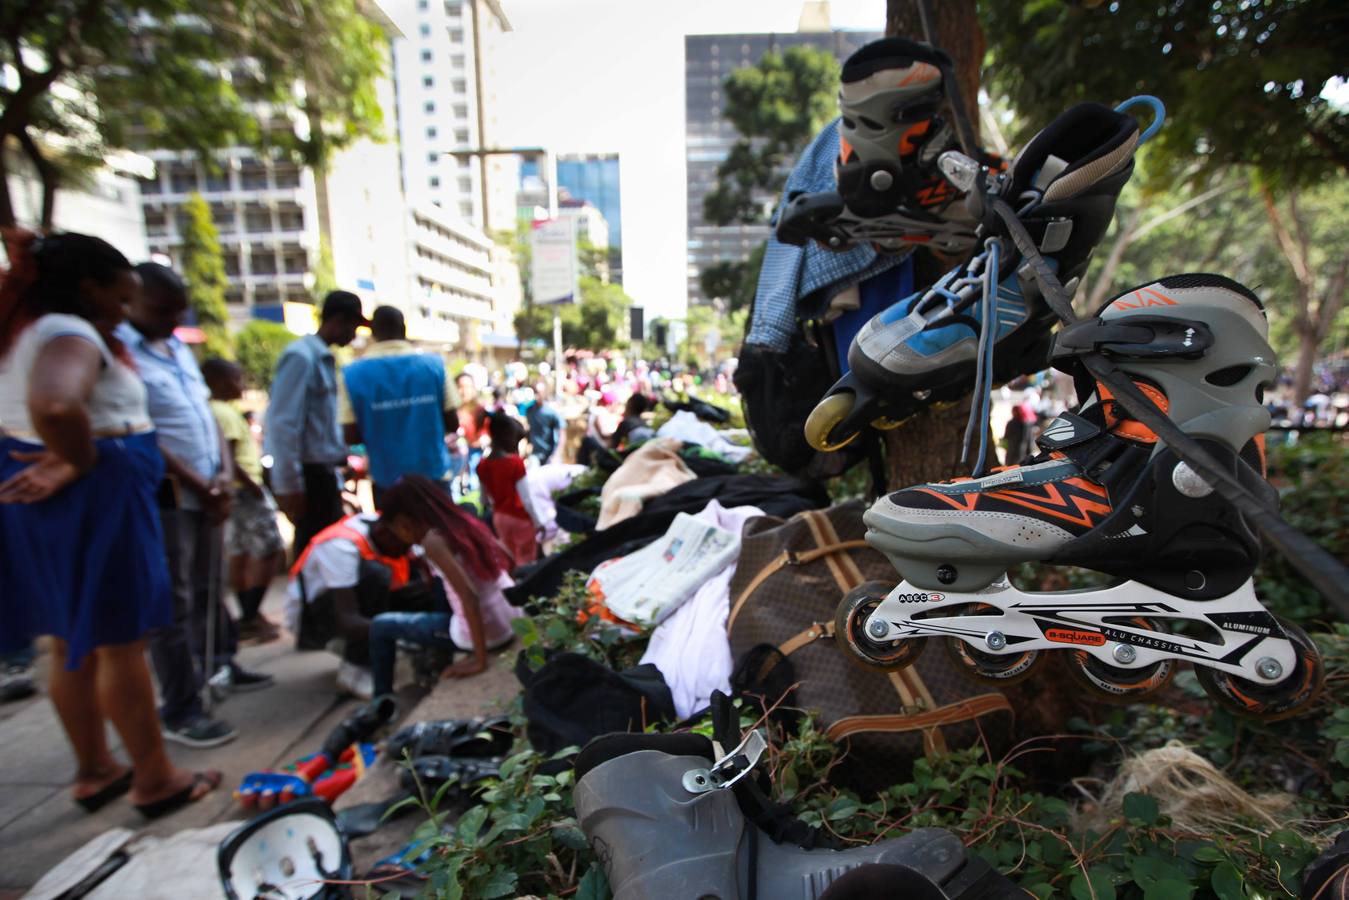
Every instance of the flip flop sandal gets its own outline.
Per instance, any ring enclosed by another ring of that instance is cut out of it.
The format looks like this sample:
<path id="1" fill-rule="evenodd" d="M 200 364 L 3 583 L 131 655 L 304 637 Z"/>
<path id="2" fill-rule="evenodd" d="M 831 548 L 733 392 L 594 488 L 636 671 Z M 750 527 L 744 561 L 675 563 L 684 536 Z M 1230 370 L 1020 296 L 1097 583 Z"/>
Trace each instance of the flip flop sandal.
<path id="1" fill-rule="evenodd" d="M 409 795 L 405 792 L 401 791 L 384 800 L 366 803 L 344 808 L 336 813 L 337 828 L 350 840 L 364 837 L 374 832 L 388 822 L 398 818 L 417 808 L 411 805 L 403 805 L 389 815 L 389 811 Z"/>
<path id="2" fill-rule="evenodd" d="M 413 759 L 429 756 L 483 757 L 507 755 L 514 741 L 508 716 L 497 716 L 468 719 L 420 722 L 402 729 L 389 738 L 386 744 L 386 751 L 391 760 L 402 760 L 405 750 Z"/>
<path id="3" fill-rule="evenodd" d="M 499 777 L 502 759 L 453 758 L 444 756 L 426 756 L 414 760 L 411 767 L 404 767 L 400 773 L 400 784 L 411 793 L 418 794 L 418 783 L 429 796 L 434 796 L 447 781 L 456 778 L 456 783 L 443 795 L 442 802 L 458 802 L 471 796 L 474 787 L 487 779 Z"/>
<path id="4" fill-rule="evenodd" d="M 87 812 L 92 813 L 97 811 L 113 800 L 127 793 L 132 786 L 133 772 L 129 768 L 124 774 L 95 793 L 84 797 L 74 798 L 75 802 Z"/>
<path id="5" fill-rule="evenodd" d="M 135 804 L 135 809 L 148 819 L 158 818 L 191 803 L 199 801 L 221 784 L 224 775 L 218 771 L 212 770 L 208 772 L 195 772 L 191 783 L 180 791 L 166 798 L 146 804 Z M 195 799 L 192 794 L 202 785 L 208 786 L 208 790 Z"/>

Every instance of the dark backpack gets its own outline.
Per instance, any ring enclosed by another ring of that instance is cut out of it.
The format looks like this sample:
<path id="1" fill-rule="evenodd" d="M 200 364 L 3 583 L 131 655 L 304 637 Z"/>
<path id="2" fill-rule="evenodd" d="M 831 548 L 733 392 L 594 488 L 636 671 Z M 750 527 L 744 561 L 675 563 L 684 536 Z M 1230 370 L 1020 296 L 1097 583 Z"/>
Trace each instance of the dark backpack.
<path id="1" fill-rule="evenodd" d="M 524 687 L 523 705 L 528 724 L 526 734 L 531 746 L 540 753 L 551 755 L 570 746 L 582 747 L 595 737 L 614 732 L 641 732 L 648 723 L 676 719 L 672 694 L 655 665 L 645 664 L 618 672 L 578 653 L 553 651 L 542 666 L 532 670 L 525 651 L 518 656 L 515 672 Z"/>

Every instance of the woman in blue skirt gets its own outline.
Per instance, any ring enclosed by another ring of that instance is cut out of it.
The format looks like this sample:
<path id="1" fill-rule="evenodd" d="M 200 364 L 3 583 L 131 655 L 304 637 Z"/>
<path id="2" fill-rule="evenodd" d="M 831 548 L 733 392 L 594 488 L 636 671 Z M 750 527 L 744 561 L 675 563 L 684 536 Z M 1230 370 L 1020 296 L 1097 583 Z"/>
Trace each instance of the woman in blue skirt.
<path id="1" fill-rule="evenodd" d="M 114 247 L 97 238 L 70 233 L 39 237 L 25 231 L 4 231 L 11 267 L 0 279 L 0 654 L 25 647 L 37 636 L 50 636 L 52 655 L 51 697 L 79 764 L 72 793 L 78 804 L 92 811 L 130 790 L 132 803 L 147 816 L 157 816 L 201 797 L 220 784 L 219 772 L 194 773 L 172 766 L 163 743 L 142 639 L 149 630 L 172 622 L 170 587 L 154 497 L 164 469 L 146 406 L 144 387 L 112 333 L 141 284 L 130 264 Z M 105 739 L 105 720 L 116 727 L 133 764 L 128 768 L 111 755 Z"/>

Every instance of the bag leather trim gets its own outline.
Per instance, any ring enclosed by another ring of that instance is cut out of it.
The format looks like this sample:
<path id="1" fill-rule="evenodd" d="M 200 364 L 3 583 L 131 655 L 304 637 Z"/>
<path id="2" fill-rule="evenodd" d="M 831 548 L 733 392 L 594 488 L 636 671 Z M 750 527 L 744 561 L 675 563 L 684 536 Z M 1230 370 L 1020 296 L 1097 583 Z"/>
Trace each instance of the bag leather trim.
<path id="1" fill-rule="evenodd" d="M 737 598 L 728 617 L 726 628 L 729 632 L 743 606 L 750 596 L 769 578 L 785 567 L 808 564 L 824 557 L 870 546 L 863 540 L 853 540 L 834 543 L 804 552 L 785 551 L 772 560 L 754 576 Z"/>
<path id="2" fill-rule="evenodd" d="M 914 714 L 864 715 L 845 717 L 834 722 L 826 731 L 826 738 L 836 742 L 854 734 L 868 732 L 899 733 L 929 729 L 943 725 L 966 721 L 996 712 L 1014 712 L 1010 701 L 1001 693 L 989 693 L 973 697 L 926 712 Z"/>

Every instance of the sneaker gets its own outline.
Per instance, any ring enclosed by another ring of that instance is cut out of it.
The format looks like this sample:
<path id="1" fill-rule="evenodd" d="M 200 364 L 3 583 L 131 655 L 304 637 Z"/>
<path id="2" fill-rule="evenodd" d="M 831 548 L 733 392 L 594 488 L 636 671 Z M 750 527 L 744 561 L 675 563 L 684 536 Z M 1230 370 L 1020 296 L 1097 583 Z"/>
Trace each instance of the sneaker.
<path id="1" fill-rule="evenodd" d="M 8 702 L 26 698 L 36 693 L 36 687 L 31 666 L 18 664 L 5 667 L 0 673 L 0 702 Z"/>
<path id="2" fill-rule="evenodd" d="M 275 683 L 272 675 L 244 669 L 236 664 L 230 664 L 221 667 L 209 681 L 212 690 L 218 693 L 240 693 L 260 690 L 270 687 Z"/>
<path id="3" fill-rule="evenodd" d="M 207 748 L 221 745 L 233 740 L 237 735 L 236 731 L 228 724 L 220 720 L 215 720 L 204 714 L 199 714 L 176 726 L 172 726 L 165 722 L 162 726 L 162 732 L 165 739 L 194 748 Z"/>
<path id="4" fill-rule="evenodd" d="M 355 696 L 359 699 L 367 701 L 373 699 L 373 677 L 369 668 L 343 661 L 340 665 L 336 677 L 336 683 L 339 691 Z"/>

